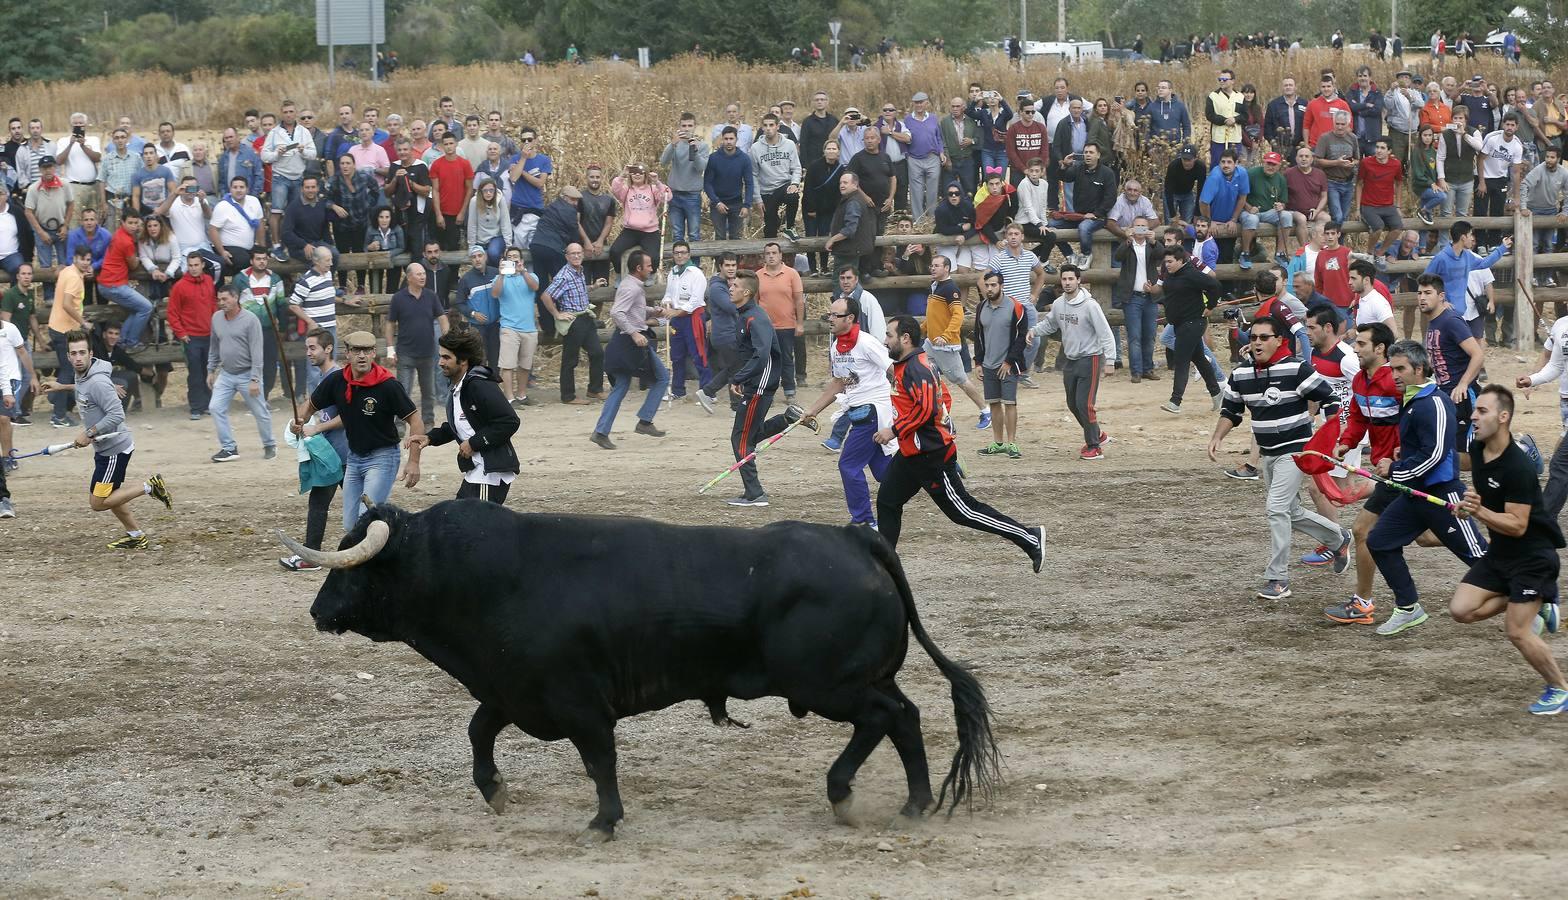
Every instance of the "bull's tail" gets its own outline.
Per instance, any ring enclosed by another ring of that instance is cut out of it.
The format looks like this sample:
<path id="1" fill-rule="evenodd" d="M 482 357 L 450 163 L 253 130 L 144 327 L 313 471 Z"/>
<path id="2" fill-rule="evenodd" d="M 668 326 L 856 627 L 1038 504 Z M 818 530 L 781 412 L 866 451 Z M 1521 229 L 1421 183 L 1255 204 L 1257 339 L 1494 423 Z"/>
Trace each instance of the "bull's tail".
<path id="1" fill-rule="evenodd" d="M 952 798 L 946 813 L 951 816 L 961 802 L 970 808 L 975 793 L 988 800 L 1002 780 L 1000 752 L 994 737 L 994 716 L 983 688 L 966 666 L 949 658 L 938 648 L 924 629 L 917 612 L 909 583 L 896 552 L 886 541 L 869 529 L 851 528 L 866 540 L 873 554 L 885 567 L 896 583 L 912 633 L 916 639 L 950 683 L 955 712 L 958 747 L 954 754 L 951 767 L 942 783 L 936 807 L 941 808 L 951 788 Z"/>

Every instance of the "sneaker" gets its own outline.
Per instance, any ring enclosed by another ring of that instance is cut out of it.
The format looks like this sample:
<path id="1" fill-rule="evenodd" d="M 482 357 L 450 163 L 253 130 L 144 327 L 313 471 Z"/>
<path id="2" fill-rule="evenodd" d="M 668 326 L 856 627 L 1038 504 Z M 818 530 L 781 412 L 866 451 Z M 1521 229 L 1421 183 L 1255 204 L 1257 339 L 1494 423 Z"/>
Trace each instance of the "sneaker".
<path id="1" fill-rule="evenodd" d="M 191 412 L 189 415 L 189 421 L 198 421 L 202 419 L 203 415 L 200 411 L 196 412 Z"/>
<path id="2" fill-rule="evenodd" d="M 1265 600 L 1282 600 L 1293 596 L 1287 580 L 1270 580 L 1262 589 L 1257 592 L 1258 597 Z"/>
<path id="3" fill-rule="evenodd" d="M 765 493 L 753 498 L 742 495 L 726 501 L 728 505 L 739 507 L 769 507 L 769 500 Z"/>
<path id="4" fill-rule="evenodd" d="M 289 259 L 287 253 L 281 244 L 274 244 L 271 250 L 271 255 L 273 259 L 280 263 L 287 263 Z"/>
<path id="5" fill-rule="evenodd" d="M 991 427 L 992 419 L 991 411 L 987 410 L 981 412 L 976 426 L 976 430 L 985 430 Z"/>
<path id="6" fill-rule="evenodd" d="M 1375 256 L 1373 260 L 1376 270 L 1380 272 L 1386 272 L 1388 268 L 1388 260 L 1386 256 L 1380 254 Z"/>
<path id="7" fill-rule="evenodd" d="M 842 447 L 842 441 L 830 435 L 829 439 L 822 440 L 821 445 L 831 452 L 837 453 L 841 451 Z"/>
<path id="8" fill-rule="evenodd" d="M 220 449 L 220 451 L 211 457 L 211 461 L 215 463 L 224 463 L 238 460 L 241 456 L 237 450 L 224 449 Z"/>
<path id="9" fill-rule="evenodd" d="M 521 409 L 526 405 L 524 398 L 515 398 L 510 401 L 510 406 L 515 409 Z"/>
<path id="10" fill-rule="evenodd" d="M 779 231 L 791 241 L 798 241 L 799 239 L 796 231 L 791 228 L 781 228 Z"/>
<path id="11" fill-rule="evenodd" d="M 1300 561 L 1304 565 L 1316 567 L 1329 565 L 1333 560 L 1335 554 L 1325 545 L 1319 545 L 1315 550 L 1310 553 L 1303 556 Z"/>
<path id="12" fill-rule="evenodd" d="M 1019 446 L 1015 443 L 1009 443 L 1005 445 L 1005 451 L 1008 458 L 1014 460 L 1021 459 L 1022 455 Z"/>
<path id="13" fill-rule="evenodd" d="M 1559 605 L 1555 602 L 1543 603 L 1537 618 L 1538 629 L 1535 634 L 1541 634 L 1542 632 L 1554 634 L 1558 632 L 1560 625 Z"/>
<path id="14" fill-rule="evenodd" d="M 1278 263 L 1281 268 L 1288 270 L 1292 261 L 1289 256 L 1282 252 L 1276 252 L 1273 258 L 1276 263 Z"/>
<path id="15" fill-rule="evenodd" d="M 1179 415 L 1181 412 L 1181 408 L 1180 404 L 1173 401 L 1167 401 L 1161 405 L 1160 409 L 1168 413 Z"/>
<path id="16" fill-rule="evenodd" d="M 1418 604 L 1408 609 L 1396 608 L 1390 617 L 1377 627 L 1377 634 L 1385 636 L 1391 636 L 1422 624 L 1428 620 L 1428 613 Z"/>
<path id="17" fill-rule="evenodd" d="M 27 427 L 33 424 L 28 416 L 22 415 L 12 418 L 12 424 L 17 427 Z"/>
<path id="18" fill-rule="evenodd" d="M 1140 373 L 1136 372 L 1132 372 L 1130 378 L 1131 383 L 1136 384 L 1140 383 L 1142 379 Z"/>
<path id="19" fill-rule="evenodd" d="M 1038 544 L 1038 550 L 1030 554 L 1033 566 L 1033 571 L 1037 574 L 1042 570 L 1045 545 L 1045 537 L 1043 524 L 1028 529 L 1036 536 Z"/>
<path id="20" fill-rule="evenodd" d="M 1354 542 L 1352 533 L 1346 529 L 1341 529 L 1342 535 L 1342 540 L 1339 546 L 1330 553 L 1331 569 L 1335 575 L 1339 575 L 1347 571 L 1350 563 L 1350 554 Z"/>
<path id="21" fill-rule="evenodd" d="M 1541 280 L 1541 286 L 1546 287 L 1556 287 L 1558 284 L 1553 275 L 1546 275 Z"/>
<path id="22" fill-rule="evenodd" d="M 1238 267 L 1244 271 L 1252 270 L 1253 262 L 1249 255 L 1243 254 L 1239 256 L 1237 261 Z"/>
<path id="23" fill-rule="evenodd" d="M 1325 617 L 1334 622 L 1342 624 L 1353 624 L 1370 625 L 1374 624 L 1374 618 L 1375 606 L 1373 602 L 1358 595 L 1353 596 L 1343 604 L 1327 607 L 1323 610 Z"/>
<path id="24" fill-rule="evenodd" d="M 590 441 L 604 449 L 609 450 L 616 450 L 616 446 L 607 435 L 597 432 L 593 432 L 590 437 Z"/>
<path id="25" fill-rule="evenodd" d="M 1431 209 L 1423 207 L 1418 209 L 1417 214 L 1419 219 L 1425 224 L 1429 226 L 1434 225 L 1434 218 Z"/>
<path id="26" fill-rule="evenodd" d="M 137 536 L 126 535 L 106 545 L 108 549 L 121 550 L 135 550 L 146 549 L 149 545 L 149 541 L 145 535 Z"/>
<path id="27" fill-rule="evenodd" d="M 1086 447 L 1080 452 L 1079 459 L 1086 461 L 1103 461 L 1105 457 L 1103 451 L 1097 447 Z"/>
<path id="28" fill-rule="evenodd" d="M 1019 384 L 1024 387 L 1034 389 L 1040 387 L 1027 373 L 1020 378 Z"/>
<path id="29" fill-rule="evenodd" d="M 1568 706 L 1568 691 L 1547 685 L 1539 699 L 1527 707 L 1530 713 L 1536 715 L 1556 715 L 1562 713 Z"/>
<path id="30" fill-rule="evenodd" d="M 1260 470 L 1248 463 L 1245 463 L 1233 469 L 1223 471 L 1227 477 L 1240 480 L 1258 480 L 1261 474 Z"/>
<path id="31" fill-rule="evenodd" d="M 667 431 L 657 428 L 653 423 L 639 420 L 634 429 L 635 433 L 656 438 L 667 436 Z"/>
<path id="32" fill-rule="evenodd" d="M 154 499 L 164 504 L 167 509 L 172 510 L 172 495 L 168 489 L 166 482 L 160 474 L 154 474 L 148 478 L 149 495 Z"/>
<path id="33" fill-rule="evenodd" d="M 709 415 L 713 415 L 715 411 L 716 398 L 707 394 L 700 389 L 695 392 L 696 400 Z"/>
<path id="34" fill-rule="evenodd" d="M 1144 380 L 1155 381 L 1161 380 L 1161 377 L 1157 371 L 1152 370 L 1144 372 L 1142 376 Z"/>
<path id="35" fill-rule="evenodd" d="M 264 460 L 270 460 L 276 458 L 277 454 L 275 445 L 269 445 L 264 447 L 263 456 Z"/>
<path id="36" fill-rule="evenodd" d="M 980 449 L 977 452 L 983 455 L 1006 455 L 1008 445 L 1000 442 L 992 442 L 987 446 Z"/>
<path id="37" fill-rule="evenodd" d="M 280 566 L 289 571 L 316 571 L 322 568 L 318 565 L 302 559 L 299 555 L 290 555 L 292 556 L 283 557 L 278 560 Z"/>
<path id="38" fill-rule="evenodd" d="M 1211 405 L 1213 411 L 1218 412 L 1221 408 L 1223 401 L 1221 394 L 1211 395 Z"/>
<path id="39" fill-rule="evenodd" d="M 12 502 L 9 498 L 0 499 L 0 519 L 11 519 L 16 517 L 14 506 Z"/>
<path id="40" fill-rule="evenodd" d="M 55 428 L 69 428 L 74 426 L 68 417 L 51 416 L 51 426 Z"/>

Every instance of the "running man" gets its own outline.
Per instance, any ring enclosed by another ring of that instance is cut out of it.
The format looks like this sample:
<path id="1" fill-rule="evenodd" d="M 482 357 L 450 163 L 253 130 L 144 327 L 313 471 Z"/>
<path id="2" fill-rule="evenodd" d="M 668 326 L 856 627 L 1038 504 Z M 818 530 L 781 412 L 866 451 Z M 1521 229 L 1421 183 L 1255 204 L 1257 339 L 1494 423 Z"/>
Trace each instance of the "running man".
<path id="1" fill-rule="evenodd" d="M 1080 450 L 1079 459 L 1087 461 L 1101 461 L 1104 457 L 1101 446 L 1108 438 L 1098 423 L 1096 410 L 1097 392 L 1101 374 L 1110 375 L 1113 371 L 1111 360 L 1115 350 L 1115 337 L 1099 304 L 1081 284 L 1081 270 L 1074 264 L 1064 264 L 1059 272 L 1061 292 L 1048 311 L 1028 334 L 1027 344 L 1060 332 L 1065 358 L 1063 380 L 1068 408 L 1082 428 L 1086 443 Z"/>
<path id="2" fill-rule="evenodd" d="M 951 262 L 947 256 L 937 255 L 930 260 L 932 280 L 924 322 L 925 341 L 923 348 L 945 382 L 958 386 L 979 410 L 979 419 L 975 429 L 983 431 L 991 425 L 993 413 L 988 409 L 981 393 L 963 367 L 961 333 L 965 312 L 960 286 L 951 278 Z M 873 335 L 872 339 L 881 347 L 880 336 Z"/>
<path id="3" fill-rule="evenodd" d="M 815 423 L 815 418 L 843 393 L 845 409 L 843 417 L 851 423 L 842 443 L 838 464 L 852 524 L 877 525 L 864 472 L 868 465 L 879 482 L 883 479 L 893 451 L 892 446 L 879 446 L 875 439 L 876 433 L 894 423 L 894 415 L 887 373 L 891 360 L 883 341 L 861 329 L 858 302 L 853 296 L 845 296 L 834 300 L 830 308 L 830 325 L 833 337 L 828 349 L 830 378 L 818 400 L 805 411 L 803 422 L 809 428 Z"/>
<path id="4" fill-rule="evenodd" d="M 922 339 L 921 324 L 908 314 L 894 317 L 887 322 L 886 345 L 893 362 L 892 373 L 895 419 L 891 427 L 879 428 L 874 440 L 885 445 L 896 441 L 899 451 L 887 468 L 877 495 L 877 516 L 881 533 L 895 548 L 901 531 L 903 507 L 923 488 L 953 523 L 1004 537 L 1026 551 L 1037 574 L 1043 566 L 1044 526 L 1026 527 L 970 496 L 962 484 L 953 435 L 946 425 L 949 395 L 920 347 Z"/>
<path id="5" fill-rule="evenodd" d="M 790 425 L 804 417 L 802 408 L 790 404 L 783 415 L 768 418 L 767 413 L 781 380 L 780 355 L 774 330 L 766 313 L 757 302 L 758 280 L 753 274 L 747 273 L 735 276 L 730 290 L 740 320 L 738 341 L 739 367 L 729 374 L 730 392 L 740 403 L 735 409 L 731 438 L 735 460 L 740 461 L 757 449 L 761 441 L 778 434 Z M 742 494 L 727 501 L 730 506 L 751 507 L 767 507 L 770 500 L 763 489 L 754 458 L 738 468 L 745 488 Z"/>
<path id="6" fill-rule="evenodd" d="M 1473 564 L 1463 578 L 1449 607 L 1455 622 L 1470 624 L 1504 613 L 1506 635 L 1532 668 L 1547 681 L 1541 696 L 1527 710 L 1536 715 L 1558 715 L 1568 707 L 1568 682 L 1540 633 L 1559 630 L 1558 596 L 1559 551 L 1566 543 L 1555 518 L 1545 510 L 1534 461 L 1514 441 L 1510 429 L 1514 411 L 1513 393 L 1496 383 L 1483 389 L 1476 399 L 1472 420 L 1475 438 L 1469 449 L 1474 488 L 1465 493 L 1458 512 L 1461 519 L 1475 519 L 1486 525 L 1492 538 L 1488 552 Z"/>
<path id="7" fill-rule="evenodd" d="M 67 359 L 75 377 L 75 384 L 62 384 L 51 378 L 38 386 L 42 393 L 73 391 L 82 416 L 83 429 L 72 442 L 78 448 L 94 445 L 94 471 L 90 482 L 89 506 L 94 512 L 111 511 L 124 528 L 126 536 L 108 543 L 110 549 L 135 550 L 148 548 L 150 542 L 128 507 L 130 502 L 144 495 L 152 496 L 172 511 L 172 497 L 162 476 L 155 473 L 139 487 L 123 487 L 135 443 L 111 374 L 112 368 L 109 360 L 94 359 L 86 332 L 76 330 L 66 334 Z"/>
<path id="8" fill-rule="evenodd" d="M 1266 516 L 1271 536 L 1271 555 L 1263 575 L 1265 583 L 1256 595 L 1263 600 L 1282 600 L 1291 596 L 1288 563 L 1292 531 L 1299 531 L 1334 549 L 1330 561 L 1336 575 L 1348 569 L 1351 534 L 1329 520 L 1302 507 L 1299 495 L 1303 474 L 1292 455 L 1301 451 L 1313 433 L 1309 402 L 1331 403 L 1333 390 L 1311 364 L 1292 354 L 1288 327 L 1282 317 L 1254 319 L 1250 333 L 1251 358 L 1237 367 L 1223 384 L 1220 415 L 1208 446 L 1208 457 L 1216 462 L 1225 436 L 1242 421 L 1244 410 L 1251 413 L 1253 435 L 1259 447 L 1262 478 L 1266 493 Z"/>
<path id="9" fill-rule="evenodd" d="M 310 549 L 321 550 L 331 502 L 342 483 L 343 468 L 350 454 L 343 422 L 335 407 L 329 406 L 308 417 L 300 436 L 302 442 L 314 435 L 321 435 L 339 456 L 338 482 L 328 485 L 315 484 L 309 491 L 304 545 Z M 317 326 L 306 335 L 305 344 L 306 359 L 314 372 L 317 385 L 339 367 L 335 361 L 335 333 Z M 289 571 L 316 571 L 321 567 L 295 554 L 279 558 L 279 565 Z"/>
<path id="10" fill-rule="evenodd" d="M 1484 348 L 1460 314 L 1450 303 L 1443 279 L 1436 274 L 1423 274 L 1417 278 L 1419 309 L 1430 319 L 1425 338 L 1425 350 L 1433 370 L 1437 387 L 1449 396 L 1455 407 L 1461 434 L 1468 431 L 1475 384 L 1484 366 Z M 1461 452 L 1467 450 L 1467 443 L 1460 442 Z"/>
<path id="11" fill-rule="evenodd" d="M 1400 340 L 1390 350 L 1391 373 L 1404 398 L 1399 420 L 1399 456 L 1397 461 L 1380 460 L 1376 467 L 1378 475 L 1457 504 L 1466 492 L 1459 478 L 1458 424 L 1452 399 L 1434 383 L 1426 349 L 1414 340 Z M 1376 630 L 1379 635 L 1392 636 L 1426 622 L 1429 616 L 1419 603 L 1418 593 L 1402 551 L 1428 529 L 1464 563 L 1473 564 L 1486 553 L 1487 543 L 1472 519 L 1459 519 L 1448 509 L 1402 493 L 1390 502 L 1367 537 L 1367 546 L 1394 599 L 1395 610 Z M 1423 294 L 1432 287 L 1423 281 Z"/>

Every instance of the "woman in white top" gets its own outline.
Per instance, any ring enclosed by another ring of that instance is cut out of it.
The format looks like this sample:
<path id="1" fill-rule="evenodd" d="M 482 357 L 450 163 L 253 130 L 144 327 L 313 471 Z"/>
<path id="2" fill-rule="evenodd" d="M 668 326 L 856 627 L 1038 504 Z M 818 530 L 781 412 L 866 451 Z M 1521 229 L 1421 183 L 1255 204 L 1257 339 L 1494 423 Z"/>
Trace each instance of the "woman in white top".
<path id="1" fill-rule="evenodd" d="M 145 218 L 143 233 L 138 244 L 138 254 L 142 267 L 151 277 L 152 285 L 147 298 L 155 302 L 166 298 L 173 281 L 179 277 L 184 258 L 179 245 L 166 218 L 160 214 Z"/>
<path id="2" fill-rule="evenodd" d="M 489 266 L 498 266 L 501 255 L 513 241 L 513 232 L 508 205 L 502 198 L 495 182 L 482 176 L 477 183 L 477 189 L 470 201 L 467 216 L 467 242 L 470 247 L 481 246 L 485 248 Z"/>

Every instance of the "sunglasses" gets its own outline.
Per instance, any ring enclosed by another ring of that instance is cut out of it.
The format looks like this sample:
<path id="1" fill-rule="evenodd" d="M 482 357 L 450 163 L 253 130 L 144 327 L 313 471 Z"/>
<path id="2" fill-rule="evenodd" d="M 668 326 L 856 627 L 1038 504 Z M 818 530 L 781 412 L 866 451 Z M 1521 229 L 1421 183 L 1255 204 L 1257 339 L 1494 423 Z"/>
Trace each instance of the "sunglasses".
<path id="1" fill-rule="evenodd" d="M 946 196 L 953 197 L 962 197 L 961 192 L 957 191 L 948 191 Z"/>
<path id="2" fill-rule="evenodd" d="M 312 121 L 316 119 L 316 116 L 312 115 L 301 115 L 299 118 L 303 121 Z"/>
<path id="3" fill-rule="evenodd" d="M 1219 76 L 1217 80 L 1221 82 L 1228 82 L 1232 80 L 1230 77 L 1224 76 Z"/>
<path id="4" fill-rule="evenodd" d="M 830 317 L 835 318 L 852 318 L 853 316 L 847 312 L 845 313 L 830 313 Z"/>

